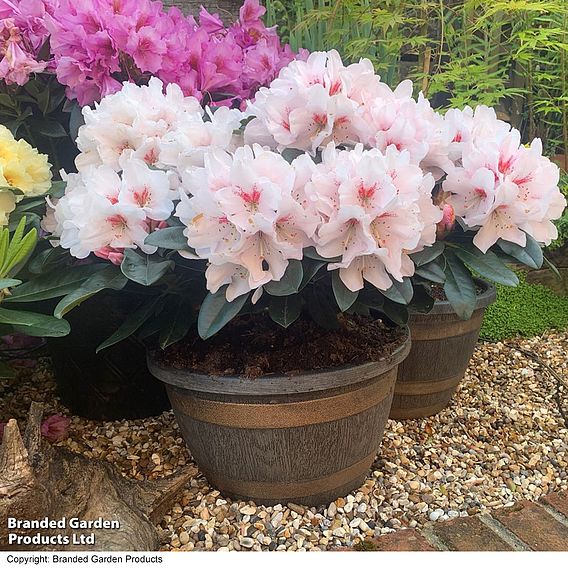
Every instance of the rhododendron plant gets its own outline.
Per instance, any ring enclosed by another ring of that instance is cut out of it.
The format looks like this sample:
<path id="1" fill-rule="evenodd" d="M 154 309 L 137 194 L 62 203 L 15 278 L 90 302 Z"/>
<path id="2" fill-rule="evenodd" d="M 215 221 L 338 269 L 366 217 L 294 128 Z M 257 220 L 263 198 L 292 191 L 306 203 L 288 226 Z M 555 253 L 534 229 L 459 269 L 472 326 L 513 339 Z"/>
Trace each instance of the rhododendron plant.
<path id="1" fill-rule="evenodd" d="M 286 328 L 300 317 L 310 317 L 323 326 L 334 327 L 338 312 L 370 315 L 378 311 L 398 325 L 406 322 L 406 305 L 427 311 L 432 305 L 431 284 L 440 284 L 459 316 L 470 317 L 477 298 L 472 273 L 513 286 L 517 277 L 505 264 L 514 259 L 536 266 L 542 262 L 541 244 L 555 237 L 554 220 L 566 205 L 557 188 L 558 170 L 542 153 L 539 141 L 523 147 L 519 135 L 487 108 L 452 110 L 444 116 L 433 110 L 424 96 L 412 97 L 412 84 L 405 82 L 393 90 L 382 83 L 367 61 L 344 67 L 337 52 L 311 54 L 306 61 L 293 61 L 242 111 L 225 108 L 201 108 L 198 101 L 173 84 L 165 89 L 157 78 L 142 88 L 125 82 L 121 90 L 85 112 L 85 124 L 79 131 L 78 173 L 67 175 L 67 190 L 43 224 L 58 247 L 44 253 L 43 263 L 62 262 L 62 247 L 82 262 L 66 259 L 71 273 L 84 270 L 77 286 L 60 301 L 54 312 L 59 318 L 83 300 L 104 289 L 145 290 L 139 307 L 101 347 L 106 347 L 137 331 L 145 338 L 157 333 L 162 348 L 182 338 L 194 322 L 203 338 L 210 337 L 240 313 L 261 311 Z M 62 278 L 47 270 L 31 286 Z M 242 21 L 255 17 L 249 2 L 241 14 Z M 217 25 L 215 17 L 207 16 L 201 23 L 211 30 Z"/>
<path id="2" fill-rule="evenodd" d="M 67 87 L 67 96 L 71 99 L 77 98 L 81 105 L 87 105 L 121 89 L 121 80 L 128 80 L 140 83 L 152 74 L 166 83 L 177 83 L 186 95 L 226 104 L 252 97 L 259 86 L 270 82 L 282 67 L 296 56 L 288 46 L 282 46 L 274 29 L 266 28 L 260 19 L 266 10 L 255 0 L 245 0 L 238 21 L 226 27 L 216 14 L 210 14 L 202 7 L 198 22 L 192 17 L 185 17 L 179 9 L 174 7 L 164 10 L 161 3 L 150 0 L 82 0 L 58 0 L 57 7 L 44 22 L 50 33 L 50 45 L 54 58 L 55 71 L 60 82 Z"/>

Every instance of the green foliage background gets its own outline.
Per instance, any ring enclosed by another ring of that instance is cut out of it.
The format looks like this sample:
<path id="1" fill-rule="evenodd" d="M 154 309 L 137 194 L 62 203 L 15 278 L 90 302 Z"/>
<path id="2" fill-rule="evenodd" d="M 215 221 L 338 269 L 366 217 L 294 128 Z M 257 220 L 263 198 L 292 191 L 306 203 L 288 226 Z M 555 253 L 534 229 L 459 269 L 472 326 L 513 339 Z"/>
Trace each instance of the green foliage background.
<path id="1" fill-rule="evenodd" d="M 530 337 L 540 335 L 550 329 L 564 329 L 568 327 L 568 297 L 557 296 L 551 289 L 539 284 L 530 284 L 526 281 L 524 273 L 518 273 L 520 284 L 515 288 L 497 285 L 497 300 L 486 311 L 480 337 L 485 340 L 498 341 L 517 336 Z"/>

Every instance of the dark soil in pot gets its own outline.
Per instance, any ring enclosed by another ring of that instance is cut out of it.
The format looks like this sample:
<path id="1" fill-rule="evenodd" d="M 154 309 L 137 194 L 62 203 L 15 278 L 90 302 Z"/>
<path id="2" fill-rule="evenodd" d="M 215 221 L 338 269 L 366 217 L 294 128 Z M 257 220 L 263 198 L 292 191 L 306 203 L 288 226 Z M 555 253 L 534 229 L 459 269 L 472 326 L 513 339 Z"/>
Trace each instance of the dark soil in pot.
<path id="1" fill-rule="evenodd" d="M 378 451 L 391 404 L 398 365 L 409 352 L 409 338 L 406 330 L 388 328 L 380 322 L 364 318 L 342 317 L 340 330 L 325 331 L 302 319 L 284 331 L 262 315 L 238 319 L 207 343 L 193 337 L 163 352 L 149 352 L 148 363 L 151 371 L 165 383 L 184 438 L 196 462 L 212 484 L 228 496 L 254 500 L 258 503 L 297 502 L 312 505 L 326 503 L 360 486 Z"/>
<path id="2" fill-rule="evenodd" d="M 132 309 L 131 301 L 118 294 L 107 293 L 88 300 L 66 315 L 71 325 L 71 333 L 66 337 L 48 339 L 48 346 L 54 367 L 58 395 L 73 414 L 96 420 L 109 420 L 141 418 L 158 414 L 171 407 L 163 384 L 154 378 L 146 367 L 145 346 L 132 337 L 96 354 L 96 347 L 114 332 L 123 320 L 124 313 Z"/>
<path id="3" fill-rule="evenodd" d="M 465 321 L 459 318 L 443 295 L 443 291 L 428 314 L 412 313 L 408 324 L 411 332 L 412 346 L 409 355 L 399 367 L 390 417 L 394 419 L 410 419 L 427 417 L 438 413 L 448 405 L 464 375 L 476 345 L 486 307 L 495 300 L 495 288 L 487 282 L 476 280 L 478 293 L 476 306 L 471 318 Z"/>

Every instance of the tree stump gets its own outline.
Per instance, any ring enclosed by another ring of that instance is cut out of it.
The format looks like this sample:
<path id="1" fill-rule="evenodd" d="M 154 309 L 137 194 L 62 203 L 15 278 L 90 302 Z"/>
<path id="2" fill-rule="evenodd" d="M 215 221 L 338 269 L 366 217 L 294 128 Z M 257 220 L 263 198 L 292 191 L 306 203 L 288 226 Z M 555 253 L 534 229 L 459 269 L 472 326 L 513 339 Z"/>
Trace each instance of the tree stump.
<path id="1" fill-rule="evenodd" d="M 5 427 L 0 453 L 0 550 L 33 550 L 146 551 L 159 549 L 158 533 L 154 526 L 174 503 L 177 495 L 197 471 L 194 467 L 185 468 L 181 473 L 158 481 L 138 482 L 122 477 L 111 464 L 100 460 L 92 460 L 62 448 L 51 446 L 41 438 L 40 429 L 42 410 L 40 404 L 32 403 L 26 428 L 22 438 L 16 420 L 10 420 Z M 9 528 L 8 518 L 19 520 L 52 520 L 65 525 L 58 528 Z M 82 521 L 103 520 L 120 528 L 73 528 L 71 519 Z M 37 538 L 35 542 L 15 541 L 16 536 Z M 15 535 L 13 542 L 9 542 L 9 534 Z"/>

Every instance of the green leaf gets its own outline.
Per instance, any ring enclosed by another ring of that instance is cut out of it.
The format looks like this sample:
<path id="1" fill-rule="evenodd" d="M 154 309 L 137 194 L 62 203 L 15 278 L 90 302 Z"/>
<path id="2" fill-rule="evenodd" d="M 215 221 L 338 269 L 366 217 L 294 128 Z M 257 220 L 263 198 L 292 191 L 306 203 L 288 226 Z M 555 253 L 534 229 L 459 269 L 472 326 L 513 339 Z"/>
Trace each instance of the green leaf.
<path id="1" fill-rule="evenodd" d="M 446 254 L 446 281 L 444 285 L 444 291 L 447 298 L 458 316 L 462 319 L 466 320 L 470 318 L 474 310 L 477 298 L 476 293 L 475 284 L 470 272 L 458 258 L 452 254 Z"/>
<path id="2" fill-rule="evenodd" d="M 8 250 L 7 258 L 1 272 L 6 275 L 12 273 L 18 265 L 23 264 L 32 252 L 37 242 L 37 231 L 34 227 L 25 235 L 14 249 L 13 251 Z"/>
<path id="3" fill-rule="evenodd" d="M 422 251 L 410 255 L 414 263 L 417 267 L 425 265 L 435 260 L 444 252 L 445 244 L 440 241 L 436 241 L 432 246 L 424 248 Z"/>
<path id="4" fill-rule="evenodd" d="M 104 289 L 121 290 L 126 286 L 128 280 L 119 270 L 115 265 L 108 265 L 98 272 L 86 280 L 76 289 L 62 298 L 55 308 L 54 313 L 55 317 L 60 318 L 86 300 Z"/>
<path id="5" fill-rule="evenodd" d="M 445 282 L 445 274 L 444 270 L 438 261 L 439 260 L 434 261 L 416 268 L 415 274 L 429 281 L 442 284 Z"/>
<path id="6" fill-rule="evenodd" d="M 395 280 L 392 281 L 392 285 L 387 291 L 381 291 L 385 297 L 397 303 L 407 305 L 412 299 L 413 293 L 413 289 L 411 281 L 409 278 L 403 278 L 402 282 Z"/>
<path id="7" fill-rule="evenodd" d="M 22 281 L 20 280 L 8 278 L 0 278 L 0 289 L 8 288 L 16 286 L 22 283 Z"/>
<path id="8" fill-rule="evenodd" d="M 209 293 L 205 298 L 201 306 L 198 317 L 198 332 L 201 338 L 205 340 L 213 336 L 228 323 L 239 313 L 249 297 L 248 293 L 237 297 L 232 302 L 228 302 L 225 297 L 226 287 L 225 285 L 214 294 Z"/>
<path id="9" fill-rule="evenodd" d="M 154 313 L 159 297 L 154 297 L 149 301 L 144 303 L 136 310 L 130 314 L 116 331 L 96 348 L 96 353 L 98 353 L 104 349 L 116 344 L 126 339 L 136 332 Z"/>
<path id="10" fill-rule="evenodd" d="M 62 180 L 58 180 L 56 181 L 52 181 L 51 186 L 48 192 L 47 192 L 51 197 L 56 198 L 60 198 L 64 195 L 67 184 L 67 182 Z"/>
<path id="11" fill-rule="evenodd" d="M 172 250 L 187 250 L 188 248 L 187 238 L 183 235 L 184 227 L 177 226 L 175 227 L 169 227 L 157 230 L 148 235 L 145 240 L 145 244 Z"/>
<path id="12" fill-rule="evenodd" d="M 143 254 L 139 254 L 131 249 L 124 250 L 124 258 L 121 264 L 122 273 L 128 278 L 133 281 L 144 286 L 150 286 L 160 280 L 168 271 L 174 267 L 174 262 L 169 260 L 159 260 L 149 255 Z"/>
<path id="13" fill-rule="evenodd" d="M 269 294 L 273 296 L 286 296 L 298 293 L 303 277 L 303 270 L 302 263 L 297 260 L 290 260 L 285 272 L 281 279 L 278 281 L 271 281 L 264 286 L 264 290 Z"/>
<path id="14" fill-rule="evenodd" d="M 359 296 L 359 292 L 354 292 L 347 288 L 341 279 L 339 274 L 339 270 L 334 270 L 332 273 L 332 287 L 335 299 L 340 310 L 343 312 L 347 311 L 355 302 Z"/>
<path id="15" fill-rule="evenodd" d="M 74 290 L 84 281 L 104 266 L 101 262 L 94 264 L 69 267 L 64 270 L 57 268 L 49 272 L 40 275 L 24 283 L 13 290 L 12 295 L 4 300 L 4 302 L 32 302 L 60 297 L 70 293 Z"/>
<path id="16" fill-rule="evenodd" d="M 319 271 L 319 270 L 328 263 L 325 262 L 314 260 L 308 258 L 304 258 L 302 262 L 303 270 L 303 274 L 302 281 L 299 287 L 299 291 L 303 290 L 306 287 Z"/>
<path id="17" fill-rule="evenodd" d="M 166 349 L 169 346 L 184 338 L 191 326 L 195 321 L 195 313 L 190 302 L 187 298 L 177 297 L 166 307 L 167 317 L 167 324 L 161 329 L 159 337 L 159 342 L 162 349 Z"/>
<path id="18" fill-rule="evenodd" d="M 500 239 L 497 244 L 505 254 L 530 267 L 536 269 L 542 268 L 543 260 L 543 255 L 542 248 L 534 238 L 527 234 L 525 247 Z"/>
<path id="19" fill-rule="evenodd" d="M 61 124 L 55 120 L 46 119 L 44 120 L 34 120 L 34 128 L 41 134 L 49 138 L 62 138 L 67 137 L 67 133 Z"/>
<path id="20" fill-rule="evenodd" d="M 43 337 L 61 337 L 67 335 L 70 330 L 69 323 L 65 320 L 58 319 L 52 316 L 30 312 L 6 309 L 0 307 L 0 324 L 5 324 L 12 325 L 15 331 L 23 333 L 30 336 Z"/>
<path id="21" fill-rule="evenodd" d="M 300 297 L 296 295 L 289 296 L 272 298 L 269 305 L 269 315 L 273 321 L 285 328 L 287 328 L 300 317 L 302 310 L 302 301 Z"/>
<path id="22" fill-rule="evenodd" d="M 35 253 L 33 257 L 27 265 L 27 270 L 33 274 L 40 274 L 45 273 L 57 266 L 62 264 L 69 258 L 68 251 L 60 247 L 51 247 L 50 247 L 38 253 Z"/>
<path id="23" fill-rule="evenodd" d="M 384 303 L 381 310 L 385 316 L 395 324 L 401 326 L 407 324 L 409 316 L 407 307 L 397 302 L 393 302 L 386 297 Z"/>
<path id="24" fill-rule="evenodd" d="M 471 245 L 460 245 L 453 248 L 454 254 L 461 259 L 463 263 L 482 277 L 506 286 L 517 286 L 519 282 L 518 278 L 515 273 L 508 268 L 498 257 L 497 255 L 490 251 L 483 253 L 476 247 Z"/>

